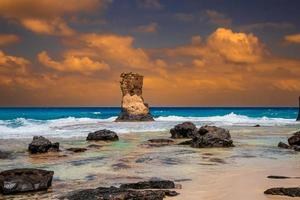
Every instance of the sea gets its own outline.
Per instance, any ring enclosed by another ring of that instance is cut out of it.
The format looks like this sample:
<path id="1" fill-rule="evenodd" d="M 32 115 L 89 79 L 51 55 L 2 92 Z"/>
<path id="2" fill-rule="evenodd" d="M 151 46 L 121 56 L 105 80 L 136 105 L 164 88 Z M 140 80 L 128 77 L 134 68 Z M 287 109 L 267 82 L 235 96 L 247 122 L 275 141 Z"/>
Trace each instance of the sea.
<path id="1" fill-rule="evenodd" d="M 186 121 L 190 121 L 199 126 L 206 125 L 227 126 L 253 126 L 258 124 L 262 126 L 291 126 L 299 124 L 296 120 L 298 113 L 298 108 L 294 107 L 151 107 L 151 113 L 156 121 L 152 122 L 144 122 L 140 123 L 134 122 L 114 122 L 120 111 L 120 107 L 51 107 L 17 108 L 0 108 L 0 139 L 27 138 L 31 138 L 36 135 L 41 135 L 51 137 L 65 138 L 76 137 L 84 137 L 88 132 L 101 129 L 109 129 L 115 131 L 120 134 L 125 133 L 135 133 L 165 131 L 177 124 Z"/>

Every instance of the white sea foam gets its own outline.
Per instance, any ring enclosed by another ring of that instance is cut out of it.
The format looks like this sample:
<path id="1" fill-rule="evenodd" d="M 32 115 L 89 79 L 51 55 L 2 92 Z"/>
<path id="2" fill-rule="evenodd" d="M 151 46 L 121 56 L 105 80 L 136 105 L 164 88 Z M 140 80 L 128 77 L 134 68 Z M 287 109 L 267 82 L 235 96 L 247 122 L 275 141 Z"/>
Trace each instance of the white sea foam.
<path id="1" fill-rule="evenodd" d="M 238 115 L 234 113 L 232 113 L 222 116 L 198 117 L 189 117 L 175 116 L 157 117 L 154 122 L 113 122 L 117 117 L 112 117 L 105 119 L 83 118 L 77 118 L 71 117 L 49 120 L 39 120 L 20 118 L 12 120 L 0 120 L 0 139 L 7 138 L 30 138 L 35 135 L 42 135 L 50 137 L 85 137 L 88 132 L 106 128 L 117 132 L 118 133 L 143 132 L 164 131 L 168 130 L 176 124 L 185 121 L 193 121 L 197 126 L 201 126 L 205 124 L 211 124 L 219 126 L 251 126 L 258 124 L 265 126 L 281 126 L 299 124 L 295 119 L 274 118 L 262 117 L 255 118 L 242 115 Z"/>

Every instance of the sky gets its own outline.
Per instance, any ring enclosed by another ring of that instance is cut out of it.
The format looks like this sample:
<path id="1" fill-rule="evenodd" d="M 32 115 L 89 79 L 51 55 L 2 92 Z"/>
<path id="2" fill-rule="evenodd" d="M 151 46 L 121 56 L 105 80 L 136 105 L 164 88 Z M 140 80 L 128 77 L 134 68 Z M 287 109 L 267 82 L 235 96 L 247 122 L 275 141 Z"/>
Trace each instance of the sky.
<path id="1" fill-rule="evenodd" d="M 0 106 L 119 106 L 121 99 L 119 80 L 121 72 L 135 72 L 144 75 L 143 97 L 150 106 L 297 106 L 300 93 L 300 0 L 253 0 L 249 1 L 239 0 L 0 0 Z"/>

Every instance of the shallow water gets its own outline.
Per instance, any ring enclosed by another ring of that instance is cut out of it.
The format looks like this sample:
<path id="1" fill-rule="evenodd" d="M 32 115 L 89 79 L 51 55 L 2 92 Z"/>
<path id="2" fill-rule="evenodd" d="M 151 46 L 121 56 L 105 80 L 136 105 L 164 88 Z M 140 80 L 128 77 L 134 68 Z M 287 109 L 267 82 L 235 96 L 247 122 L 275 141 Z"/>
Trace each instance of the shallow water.
<path id="1" fill-rule="evenodd" d="M 171 135 L 167 131 L 121 134 L 119 142 L 86 142 L 84 137 L 68 138 L 51 138 L 51 140 L 60 142 L 62 151 L 58 153 L 51 153 L 40 155 L 30 155 L 25 151 L 31 139 L 0 139 L 0 146 L 2 150 L 13 151 L 17 154 L 14 160 L 0 160 L 0 170 L 24 167 L 36 167 L 55 171 L 52 189 L 47 193 L 43 192 L 31 194 L 4 197 L 8 199 L 54 199 L 70 191 L 78 189 L 93 188 L 101 186 L 117 186 L 122 183 L 133 182 L 155 178 L 159 178 L 173 180 L 182 185 L 182 189 L 177 189 L 181 194 L 177 197 L 169 199 L 207 199 L 211 200 L 236 199 L 262 200 L 267 199 L 285 199 L 281 197 L 267 196 L 262 192 L 270 187 L 289 186 L 300 186 L 300 179 L 275 180 L 265 178 L 269 175 L 279 175 L 296 177 L 300 175 L 300 154 L 290 150 L 278 149 L 277 145 L 279 141 L 286 141 L 288 136 L 300 128 L 300 125 L 287 126 L 260 127 L 224 126 L 230 130 L 236 148 L 226 148 L 197 149 L 187 146 L 172 145 L 161 147 L 149 147 L 146 143 L 147 139 L 160 138 L 167 138 Z M 88 151 L 81 153 L 71 153 L 64 149 L 71 147 L 86 147 L 91 144 L 96 144 L 102 146 L 98 148 L 88 148 Z"/>

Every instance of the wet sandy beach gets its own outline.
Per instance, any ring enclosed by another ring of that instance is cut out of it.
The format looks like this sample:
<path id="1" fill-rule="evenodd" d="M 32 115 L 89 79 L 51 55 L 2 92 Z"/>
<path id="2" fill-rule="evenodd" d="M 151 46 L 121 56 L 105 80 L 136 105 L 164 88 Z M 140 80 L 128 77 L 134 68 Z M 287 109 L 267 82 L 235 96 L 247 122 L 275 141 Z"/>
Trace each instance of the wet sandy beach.
<path id="1" fill-rule="evenodd" d="M 263 194 L 264 190 L 273 187 L 295 187 L 300 185 L 300 179 L 267 179 L 268 175 L 277 175 L 295 177 L 300 176 L 300 154 L 290 150 L 278 149 L 277 145 L 279 141 L 285 141 L 290 134 L 296 131 L 300 127 L 294 126 L 286 126 L 282 127 L 227 127 L 230 131 L 236 147 L 227 149 L 221 148 L 198 149 L 180 145 L 171 145 L 160 147 L 149 146 L 146 141 L 155 138 L 170 138 L 169 132 L 133 133 L 119 135 L 120 140 L 116 142 L 88 142 L 82 137 L 66 139 L 56 138 L 51 138 L 52 141 L 59 141 L 62 151 L 58 153 L 50 153 L 38 155 L 29 155 L 26 150 L 30 139 L 16 139 L 0 140 L 1 150 L 15 151 L 15 158 L 8 160 L 0 160 L 0 170 L 24 167 L 34 167 L 55 171 L 52 188 L 46 192 L 40 192 L 33 194 L 25 194 L 13 196 L 0 196 L 0 199 L 56 199 L 72 190 L 92 188 L 103 186 L 117 186 L 123 183 L 154 179 L 165 179 L 172 180 L 183 187 L 177 190 L 181 195 L 168 199 L 207 199 L 211 200 L 232 199 L 254 200 L 283 199 L 300 199 L 300 198 L 290 198 L 279 196 L 268 196 Z M 72 147 L 84 147 L 89 149 L 85 152 L 79 153 L 68 152 L 66 149 Z"/>

